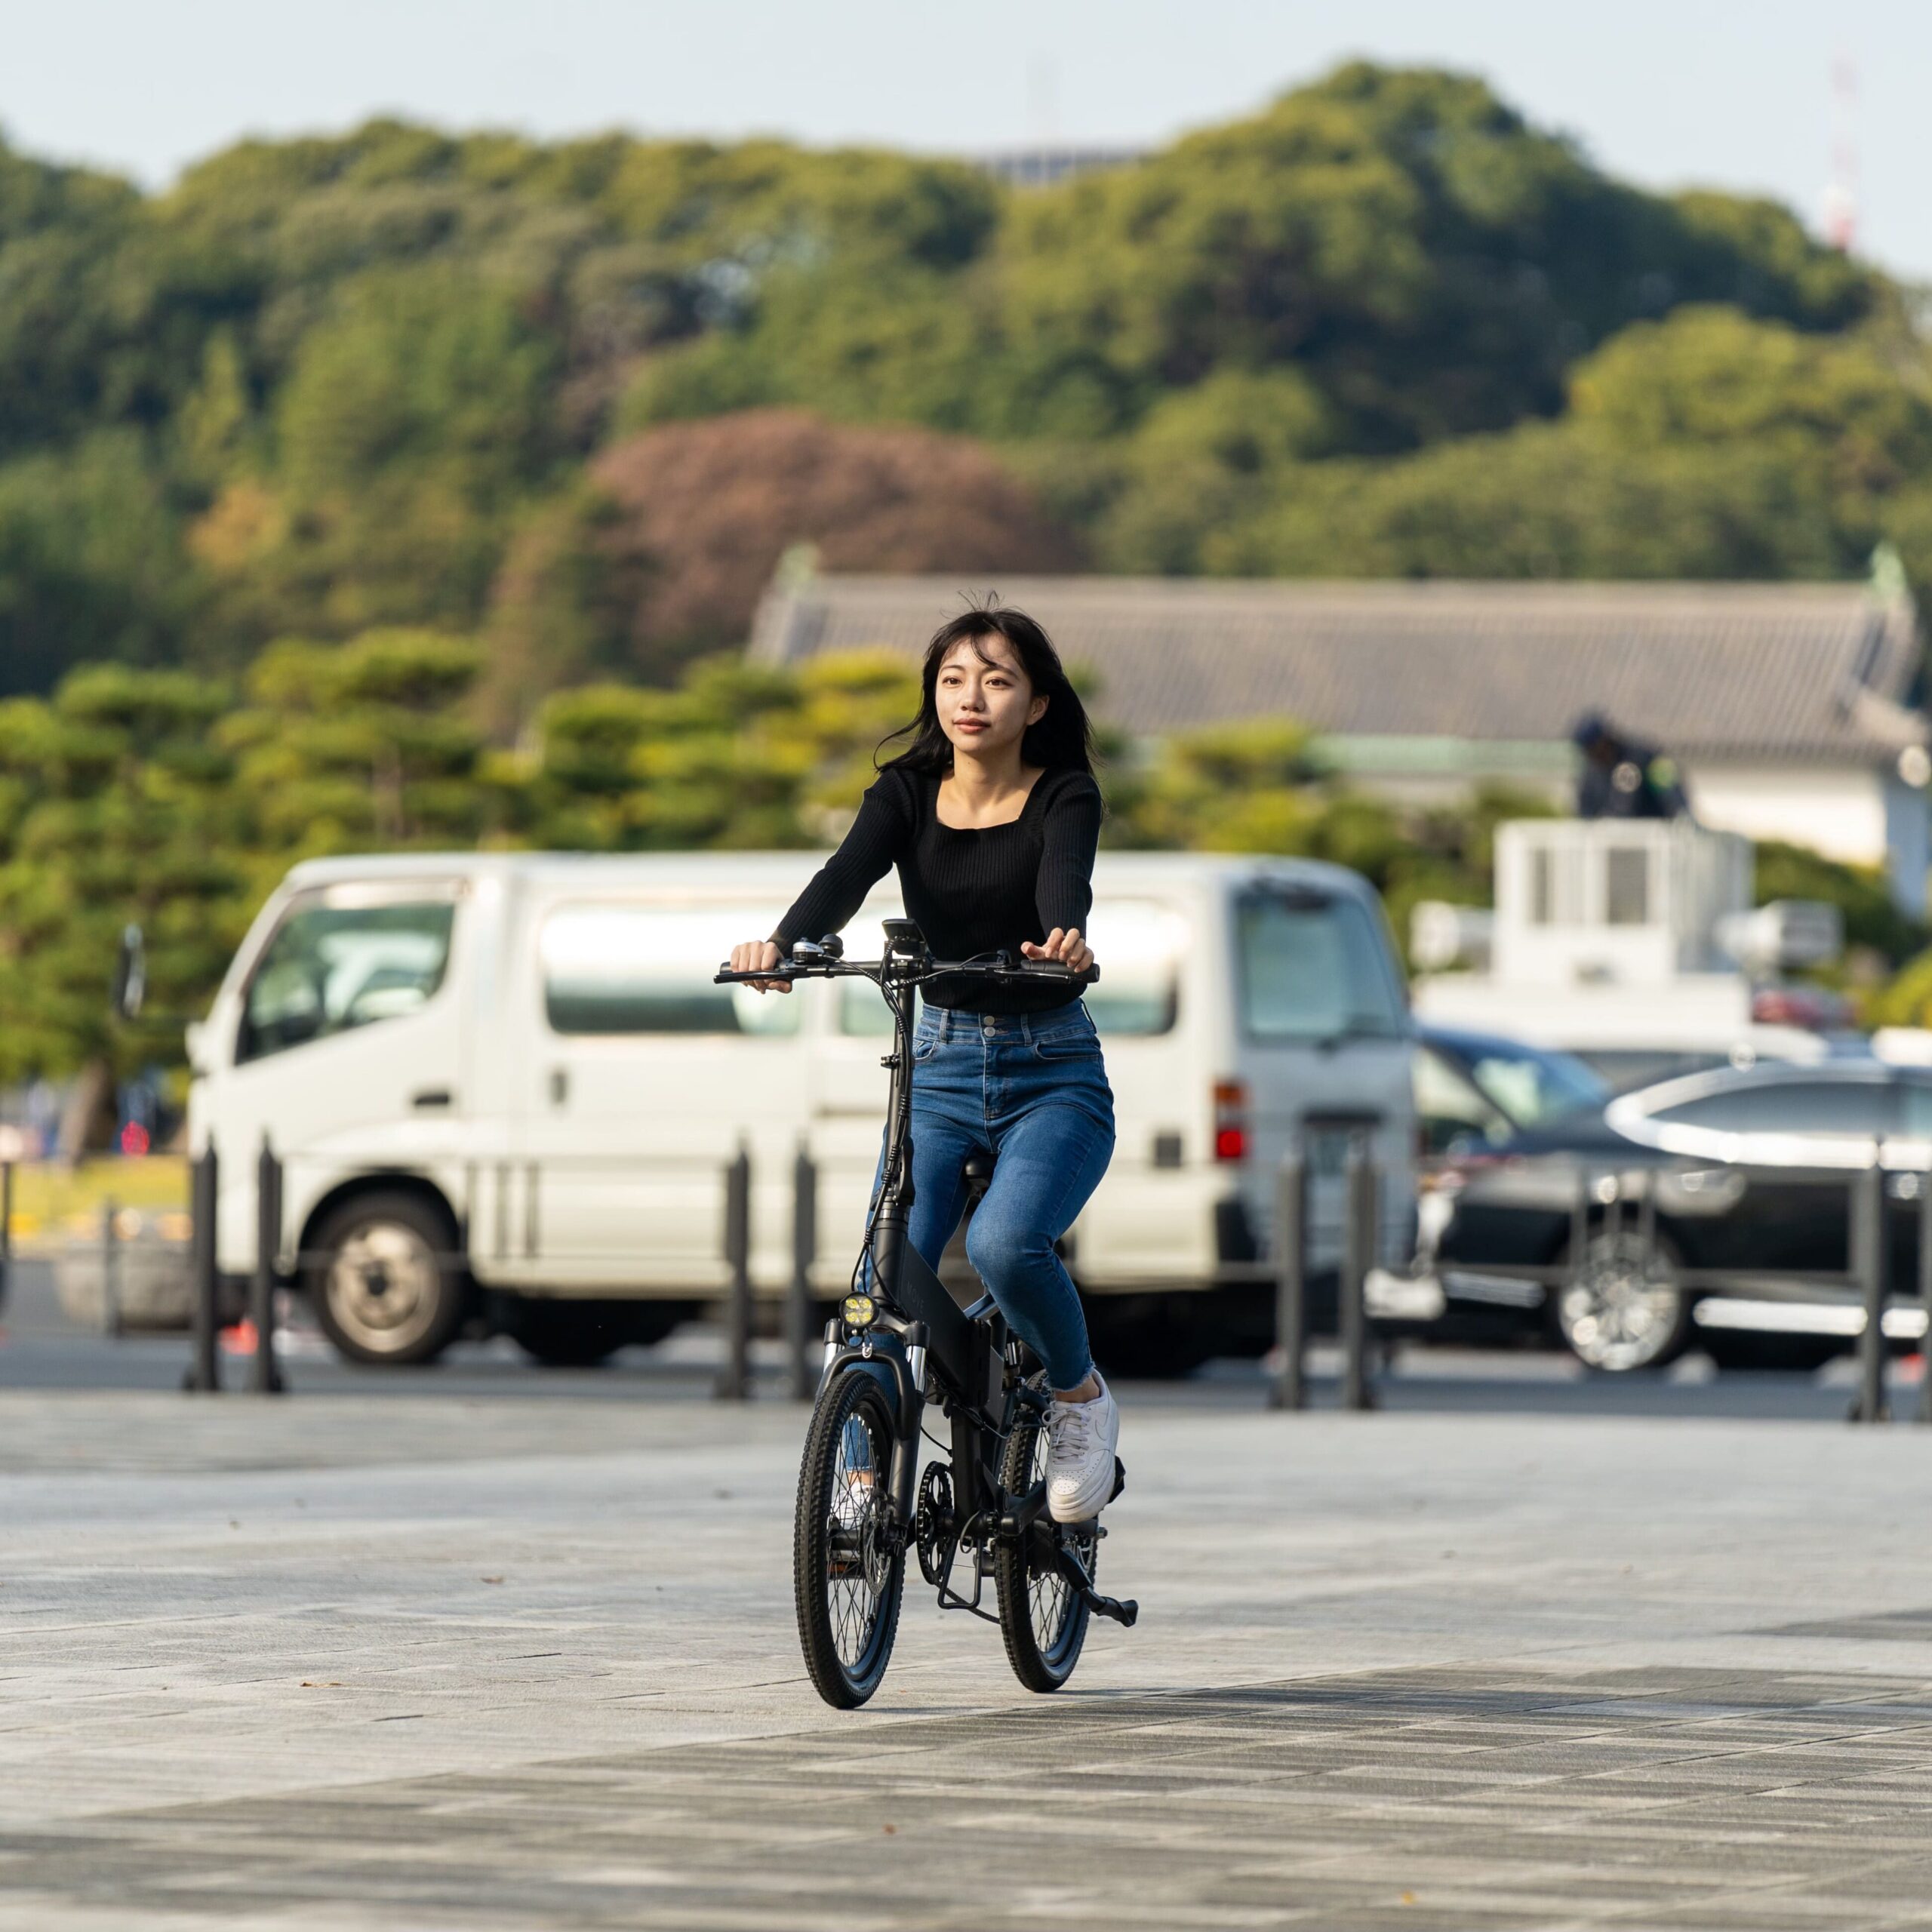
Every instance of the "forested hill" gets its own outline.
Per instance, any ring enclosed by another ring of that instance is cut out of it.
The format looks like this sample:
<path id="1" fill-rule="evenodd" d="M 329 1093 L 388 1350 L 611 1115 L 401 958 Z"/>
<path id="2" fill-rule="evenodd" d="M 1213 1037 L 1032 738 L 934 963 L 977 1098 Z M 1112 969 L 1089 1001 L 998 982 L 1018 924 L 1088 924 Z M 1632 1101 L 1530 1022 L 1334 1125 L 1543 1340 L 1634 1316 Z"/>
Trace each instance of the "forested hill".
<path id="1" fill-rule="evenodd" d="M 343 138 L 238 145 L 152 198 L 113 178 L 0 153 L 0 691 L 48 689 L 73 663 L 108 657 L 226 668 L 285 635 L 332 641 L 380 624 L 424 623 L 486 639 L 494 722 L 509 731 L 546 687 L 593 673 L 665 678 L 694 651 L 734 641 L 780 552 L 803 540 L 841 568 L 1507 575 L 1827 575 L 1859 571 L 1881 536 L 1932 576 L 1932 392 L 1907 300 L 1879 275 L 1817 245 L 1783 208 L 1709 193 L 1660 198 L 1613 180 L 1469 78 L 1357 65 L 1118 171 L 1010 194 L 964 165 L 884 153 L 601 139 L 554 146 L 377 122 Z"/>

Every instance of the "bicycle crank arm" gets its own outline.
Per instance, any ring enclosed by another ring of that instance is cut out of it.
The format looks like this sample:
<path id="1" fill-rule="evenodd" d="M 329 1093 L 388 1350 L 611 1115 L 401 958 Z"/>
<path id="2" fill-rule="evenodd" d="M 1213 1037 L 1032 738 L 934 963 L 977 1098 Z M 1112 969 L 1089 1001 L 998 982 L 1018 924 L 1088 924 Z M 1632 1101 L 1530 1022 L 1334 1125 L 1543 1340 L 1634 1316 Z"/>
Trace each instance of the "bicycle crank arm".
<path id="1" fill-rule="evenodd" d="M 1077 1558 L 1064 1544 L 1055 1544 L 1055 1561 L 1060 1574 L 1091 1613 L 1112 1620 L 1130 1629 L 1137 1622 L 1138 1607 L 1137 1600 L 1118 1600 L 1098 1594 Z"/>

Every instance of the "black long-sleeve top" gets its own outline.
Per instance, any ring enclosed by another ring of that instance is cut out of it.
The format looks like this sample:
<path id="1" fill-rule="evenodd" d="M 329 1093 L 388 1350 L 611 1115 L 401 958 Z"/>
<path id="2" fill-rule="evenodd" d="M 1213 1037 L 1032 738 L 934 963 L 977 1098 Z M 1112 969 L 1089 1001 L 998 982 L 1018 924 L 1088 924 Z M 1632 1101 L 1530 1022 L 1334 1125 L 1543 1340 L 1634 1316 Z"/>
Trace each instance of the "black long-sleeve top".
<path id="1" fill-rule="evenodd" d="M 1101 795 L 1090 774 L 1070 770 L 1045 771 L 1035 782 L 1017 820 L 977 829 L 948 827 L 937 818 L 938 777 L 891 767 L 868 789 L 848 835 L 782 919 L 772 937 L 786 950 L 798 938 L 817 939 L 841 931 L 888 868 L 897 865 L 905 907 L 937 958 L 959 960 L 1044 939 L 1054 928 L 1085 929 L 1091 902 L 1091 876 L 1102 814 Z M 964 980 L 934 982 L 922 990 L 928 1004 L 995 1014 L 1040 1011 L 1072 1003 L 1080 989 L 1049 984 L 1000 986 Z"/>

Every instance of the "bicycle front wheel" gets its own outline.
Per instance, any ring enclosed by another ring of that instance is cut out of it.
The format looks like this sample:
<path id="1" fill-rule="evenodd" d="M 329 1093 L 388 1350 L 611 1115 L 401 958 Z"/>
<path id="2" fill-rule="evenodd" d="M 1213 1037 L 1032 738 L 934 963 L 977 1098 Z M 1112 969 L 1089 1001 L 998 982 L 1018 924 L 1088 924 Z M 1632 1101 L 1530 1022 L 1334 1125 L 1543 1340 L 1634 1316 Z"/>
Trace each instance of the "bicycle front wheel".
<path id="1" fill-rule="evenodd" d="M 996 1548 L 993 1571 L 1008 1657 L 1020 1681 L 1030 1690 L 1043 1693 L 1057 1690 L 1069 1680 L 1081 1654 L 1089 1623 L 1090 1611 L 1049 1558 L 1052 1538 L 1060 1533 L 1044 1515 L 1018 1543 L 1001 1543 Z M 1027 1411 L 1009 1435 L 1002 1463 L 1001 1484 L 1009 1495 L 1024 1495 L 1046 1481 L 1049 1440 L 1044 1420 Z M 1085 1534 L 1067 1540 L 1091 1581 L 1094 1577 L 1099 1538 L 1091 1527 Z"/>
<path id="2" fill-rule="evenodd" d="M 821 1392 L 815 1406 L 801 1463 L 795 1521 L 794 1552 L 795 1600 L 801 1647 L 812 1683 L 826 1702 L 839 1709 L 855 1709 L 871 1697 L 883 1677 L 891 1654 L 903 1592 L 904 1549 L 891 1534 L 890 1474 L 894 1435 L 891 1404 L 880 1380 L 862 1369 L 851 1368 L 837 1376 Z"/>

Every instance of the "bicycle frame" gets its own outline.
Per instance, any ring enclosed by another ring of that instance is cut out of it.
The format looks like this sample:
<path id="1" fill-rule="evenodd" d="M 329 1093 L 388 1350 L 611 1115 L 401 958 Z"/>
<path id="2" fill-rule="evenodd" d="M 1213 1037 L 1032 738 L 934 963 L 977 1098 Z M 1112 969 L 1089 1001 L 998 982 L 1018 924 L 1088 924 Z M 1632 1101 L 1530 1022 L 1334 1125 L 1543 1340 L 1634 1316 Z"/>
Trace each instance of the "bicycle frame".
<path id="1" fill-rule="evenodd" d="M 878 962 L 845 962 L 831 946 L 798 946 L 779 969 L 768 972 L 718 971 L 720 983 L 764 979 L 864 977 L 879 986 L 894 1017 L 885 1142 L 881 1180 L 866 1232 L 867 1287 L 877 1304 L 873 1319 L 857 1332 L 838 1314 L 826 1323 L 821 1388 L 848 1364 L 860 1364 L 891 1383 L 894 1408 L 894 1443 L 888 1483 L 889 1534 L 902 1549 L 915 1537 L 928 1380 L 949 1418 L 952 1479 L 958 1485 L 940 1589 L 941 1605 L 989 1614 L 979 1607 L 983 1567 L 976 1554 L 974 1593 L 970 1601 L 949 1589 L 952 1558 L 965 1543 L 980 1552 L 995 1540 L 1028 1537 L 1047 1521 L 1044 1484 L 1023 1497 L 1004 1494 L 998 1476 L 1001 1453 L 1021 1408 L 1047 1409 L 1050 1396 L 1027 1383 L 1030 1352 L 1009 1333 L 989 1294 L 963 1310 L 909 1239 L 915 1197 L 911 1118 L 915 995 L 921 983 L 944 974 L 1088 980 L 1062 968 L 995 962 L 934 962 L 913 921 L 887 920 L 884 953 Z M 1099 1596 L 1078 1562 L 1054 1536 L 1049 1556 L 1094 1611 L 1131 1625 L 1137 1607 Z"/>
<path id="2" fill-rule="evenodd" d="M 827 1324 L 826 1375 L 847 1361 L 884 1361 L 895 1386 L 899 1426 L 889 1486 L 894 1517 L 902 1534 L 910 1535 L 915 1512 L 926 1374 L 929 1364 L 952 1411 L 954 1463 L 960 1480 L 995 1494 L 997 1446 L 1011 1425 L 1002 1321 L 983 1310 L 978 1320 L 962 1310 L 909 1239 L 910 1216 L 915 1199 L 911 1116 L 915 998 L 921 981 L 933 976 L 934 964 L 912 921 L 888 921 L 887 946 L 876 978 L 894 1017 L 893 1048 L 885 1061 L 890 1075 L 884 1153 L 879 1198 L 869 1228 L 867 1248 L 874 1291 L 886 1306 L 866 1337 L 850 1342 L 838 1317 Z M 960 1498 L 970 1518 L 980 1497 Z"/>

